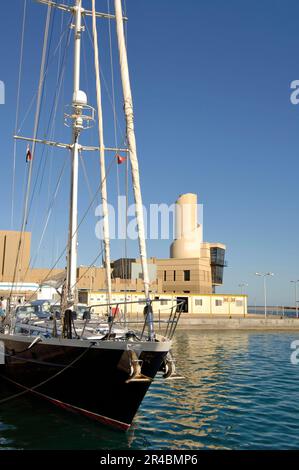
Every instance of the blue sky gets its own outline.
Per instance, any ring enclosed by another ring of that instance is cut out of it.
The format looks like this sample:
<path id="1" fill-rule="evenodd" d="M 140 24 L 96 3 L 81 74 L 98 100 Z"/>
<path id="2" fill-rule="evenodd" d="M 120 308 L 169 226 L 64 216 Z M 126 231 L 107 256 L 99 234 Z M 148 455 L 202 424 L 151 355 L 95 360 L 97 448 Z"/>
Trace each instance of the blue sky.
<path id="1" fill-rule="evenodd" d="M 218 241 L 226 244 L 228 264 L 222 292 L 240 292 L 239 284 L 246 281 L 251 303 L 263 304 L 262 280 L 253 274 L 257 271 L 272 271 L 276 275 L 268 281 L 269 302 L 275 305 L 289 304 L 294 297 L 294 288 L 288 281 L 299 278 L 298 236 L 299 107 L 290 103 L 290 83 L 299 78 L 299 32 L 298 25 L 299 5 L 297 1 L 259 0 L 150 0 L 127 0 L 128 23 L 128 49 L 135 108 L 136 128 L 144 201 L 145 205 L 164 202 L 170 204 L 183 192 L 196 192 L 204 206 L 204 237 L 206 241 Z M 1 215 L 1 229 L 11 229 L 11 201 L 13 142 L 23 7 L 23 0 L 3 1 L 0 49 L 1 58 L 0 79 L 6 84 L 6 103 L 0 107 Z M 68 189 L 68 156 L 63 150 L 43 151 L 40 147 L 36 154 L 34 179 L 36 187 L 28 229 L 34 231 L 33 252 L 38 243 L 48 205 L 64 160 L 67 164 L 48 232 L 35 263 L 37 267 L 51 264 L 65 244 Z M 20 123 L 24 119 L 37 86 L 46 13 L 46 7 L 28 0 L 20 106 Z M 67 14 L 63 19 L 57 11 L 51 22 L 51 45 L 39 135 L 47 135 L 50 112 L 57 89 L 58 60 L 62 58 L 67 35 Z M 72 78 L 72 42 L 66 56 L 67 69 L 59 97 L 54 137 L 58 140 L 69 141 L 71 132 L 63 126 L 63 106 L 71 102 Z M 94 235 L 95 218 L 93 210 L 80 228 L 79 263 L 90 264 L 97 255 L 99 244 Z M 27 170 L 25 162 L 26 144 L 17 145 L 17 161 L 14 229 L 20 228 L 24 178 Z M 95 104 L 91 47 L 86 31 L 84 41 L 82 76 L 82 88 L 88 92 L 90 104 Z M 100 22 L 99 28 L 104 76 L 111 96 L 111 79 L 108 22 Z M 112 44 L 117 112 L 123 130 L 122 105 L 113 24 Z M 104 90 L 105 131 L 106 145 L 114 145 L 113 117 L 108 94 Z M 97 155 L 89 154 L 83 156 L 93 192 L 99 180 Z M 148 242 L 149 256 L 168 257 L 169 241 Z M 90 199 L 81 167 L 79 208 L 82 215 Z M 20 133 L 25 136 L 33 133 L 34 107 L 28 113 Z M 112 203 L 117 195 L 116 170 L 114 165 L 109 178 L 109 195 Z M 113 258 L 124 255 L 124 243 L 112 242 Z M 96 142 L 96 131 L 91 129 L 81 139 L 88 144 Z M 97 0 L 98 10 L 107 11 L 107 0 Z M 61 32 L 66 30 L 61 47 L 54 54 Z M 129 255 L 136 256 L 137 245 L 129 244 Z M 122 190 L 124 186 L 124 167 L 119 167 Z M 84 4 L 89 9 L 91 1 L 85 0 Z"/>

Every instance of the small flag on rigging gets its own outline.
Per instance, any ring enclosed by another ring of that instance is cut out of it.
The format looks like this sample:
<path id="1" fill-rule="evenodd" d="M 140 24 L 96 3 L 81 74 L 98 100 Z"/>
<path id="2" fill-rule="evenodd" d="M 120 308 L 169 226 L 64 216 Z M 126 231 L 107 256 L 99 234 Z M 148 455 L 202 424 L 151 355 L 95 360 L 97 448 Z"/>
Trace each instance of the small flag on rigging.
<path id="1" fill-rule="evenodd" d="M 26 157 L 26 163 L 30 162 L 32 160 L 32 156 L 29 145 L 27 146 Z"/>
<path id="2" fill-rule="evenodd" d="M 123 163 L 125 161 L 126 161 L 127 158 L 119 155 L 117 153 L 116 156 L 115 156 L 117 160 L 117 164 L 119 165 Z"/>

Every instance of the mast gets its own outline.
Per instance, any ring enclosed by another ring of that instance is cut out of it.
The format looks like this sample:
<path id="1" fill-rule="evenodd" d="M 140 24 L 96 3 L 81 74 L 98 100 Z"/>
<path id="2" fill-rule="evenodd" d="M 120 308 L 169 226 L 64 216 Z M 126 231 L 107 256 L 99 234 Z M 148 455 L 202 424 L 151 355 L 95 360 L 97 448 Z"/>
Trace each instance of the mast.
<path id="1" fill-rule="evenodd" d="M 140 185 L 139 168 L 137 156 L 136 139 L 134 129 L 134 120 L 132 94 L 131 89 L 127 54 L 124 31 L 122 8 L 121 0 L 114 0 L 116 21 L 117 36 L 119 53 L 120 66 L 124 103 L 124 109 L 126 121 L 126 130 L 132 174 L 134 196 L 136 209 L 136 214 L 138 229 L 139 247 L 143 276 L 145 294 L 147 306 L 146 312 L 148 323 L 149 337 L 152 341 L 154 337 L 153 318 L 149 294 L 149 279 L 146 248 L 142 198 Z"/>
<path id="2" fill-rule="evenodd" d="M 74 114 L 73 121 L 72 147 L 71 152 L 72 169 L 71 180 L 70 207 L 69 234 L 69 239 L 67 263 L 67 284 L 66 288 L 67 294 L 67 300 L 69 304 L 74 305 L 77 303 L 77 290 L 76 286 L 77 278 L 77 239 L 78 203 L 78 172 L 79 146 L 79 138 L 82 127 L 82 106 L 87 105 L 87 99 L 85 93 L 80 90 L 80 70 L 81 48 L 82 18 L 82 0 L 75 0 L 75 4 L 73 8 L 74 16 L 74 62 L 73 85 L 73 98 L 72 105 Z"/>
<path id="3" fill-rule="evenodd" d="M 95 0 L 92 0 L 92 22 L 93 32 L 94 54 L 94 58 L 96 81 L 97 108 L 98 112 L 98 131 L 99 135 L 100 157 L 101 179 L 101 192 L 103 212 L 103 227 L 104 237 L 105 259 L 105 267 L 108 296 L 108 304 L 111 305 L 111 293 L 112 289 L 111 284 L 111 271 L 110 248 L 109 225 L 108 211 L 107 186 L 106 178 L 105 157 L 104 135 L 103 124 L 102 97 L 101 92 L 100 69 L 99 62 L 98 39 L 96 21 L 96 17 Z"/>

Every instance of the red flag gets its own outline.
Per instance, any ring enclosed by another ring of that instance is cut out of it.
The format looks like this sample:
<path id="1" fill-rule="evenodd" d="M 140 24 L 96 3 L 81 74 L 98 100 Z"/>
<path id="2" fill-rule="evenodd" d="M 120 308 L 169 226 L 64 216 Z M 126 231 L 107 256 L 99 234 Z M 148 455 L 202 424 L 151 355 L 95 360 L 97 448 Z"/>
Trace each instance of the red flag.
<path id="1" fill-rule="evenodd" d="M 29 146 L 27 147 L 26 158 L 26 163 L 30 162 L 32 160 L 32 156 Z"/>
<path id="2" fill-rule="evenodd" d="M 119 155 L 117 154 L 116 156 L 117 160 L 117 164 L 121 164 L 125 161 L 126 161 L 127 158 Z"/>

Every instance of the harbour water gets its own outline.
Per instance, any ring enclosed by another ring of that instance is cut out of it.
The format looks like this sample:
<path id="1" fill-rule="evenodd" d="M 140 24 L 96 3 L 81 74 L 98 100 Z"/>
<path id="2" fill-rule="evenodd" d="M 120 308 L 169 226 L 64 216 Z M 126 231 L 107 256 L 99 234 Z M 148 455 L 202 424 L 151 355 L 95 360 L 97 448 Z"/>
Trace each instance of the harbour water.
<path id="1" fill-rule="evenodd" d="M 125 433 L 109 429 L 86 419 L 58 409 L 43 402 L 34 402 L 28 397 L 23 397 L 0 407 L 0 449 L 169 449 L 299 449 L 299 365 L 291 365 L 291 342 L 299 339 L 299 333 L 225 331 L 221 332 L 177 331 L 174 346 L 178 371 L 185 376 L 184 380 L 170 381 L 156 380 L 144 400 L 131 430 Z"/>
<path id="2" fill-rule="evenodd" d="M 299 311 L 296 311 L 295 308 L 286 308 L 282 306 L 278 306 L 274 307 L 267 307 L 267 316 L 271 317 L 282 318 L 293 318 L 297 317 Z M 264 306 L 248 306 L 248 313 L 253 314 L 260 315 L 264 315 Z"/>

